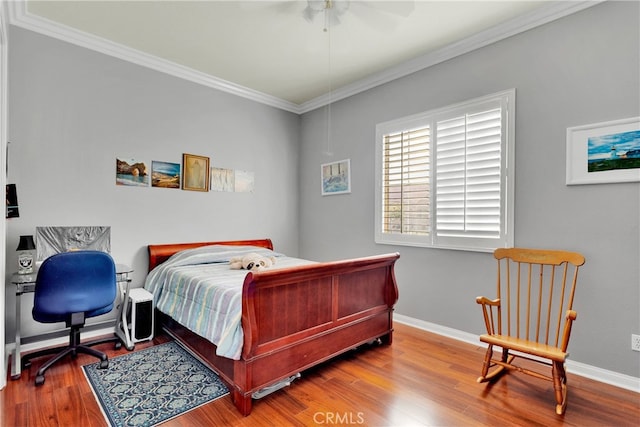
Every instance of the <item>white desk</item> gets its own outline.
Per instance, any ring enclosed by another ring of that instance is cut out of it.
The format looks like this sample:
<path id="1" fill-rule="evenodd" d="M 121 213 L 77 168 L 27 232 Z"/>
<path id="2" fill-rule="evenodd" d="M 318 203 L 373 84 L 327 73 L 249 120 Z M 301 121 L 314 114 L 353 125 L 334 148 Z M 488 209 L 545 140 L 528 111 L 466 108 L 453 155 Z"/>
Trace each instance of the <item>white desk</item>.
<path id="1" fill-rule="evenodd" d="M 21 329 L 20 325 L 21 313 L 21 295 L 27 293 L 34 293 L 37 275 L 37 270 L 30 274 L 20 274 L 16 273 L 12 274 L 11 281 L 16 287 L 15 328 L 15 347 L 12 353 L 11 364 L 11 379 L 15 380 L 20 379 L 22 364 L 20 348 L 21 342 Z M 125 344 L 128 350 L 132 350 L 133 346 L 126 327 L 126 304 L 131 280 L 130 275 L 133 271 L 130 267 L 124 264 L 116 264 L 116 279 L 119 290 L 118 294 L 120 298 L 118 318 L 116 325 L 116 334 Z M 119 333 L 119 329 L 122 328 L 122 323 L 126 332 Z"/>

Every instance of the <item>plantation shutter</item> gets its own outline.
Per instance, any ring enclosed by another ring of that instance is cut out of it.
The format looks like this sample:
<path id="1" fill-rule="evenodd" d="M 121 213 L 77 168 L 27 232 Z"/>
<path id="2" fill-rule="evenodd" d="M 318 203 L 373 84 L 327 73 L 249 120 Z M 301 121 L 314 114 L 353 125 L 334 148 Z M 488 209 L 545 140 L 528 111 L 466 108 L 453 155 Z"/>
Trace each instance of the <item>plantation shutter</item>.
<path id="1" fill-rule="evenodd" d="M 501 238 L 501 177 L 502 111 L 499 107 L 439 120 L 436 124 L 436 160 L 437 164 L 436 183 L 436 236 L 453 237 Z"/>
<path id="2" fill-rule="evenodd" d="M 430 231 L 430 150 L 431 135 L 430 127 L 426 126 L 418 129 L 384 135 L 383 146 L 383 203 L 382 228 L 384 233 L 418 235 L 428 235 Z"/>
<path id="3" fill-rule="evenodd" d="M 375 243 L 492 252 L 496 247 L 513 247 L 514 231 L 515 91 L 514 89 L 378 124 L 376 128 L 376 152 Z"/>

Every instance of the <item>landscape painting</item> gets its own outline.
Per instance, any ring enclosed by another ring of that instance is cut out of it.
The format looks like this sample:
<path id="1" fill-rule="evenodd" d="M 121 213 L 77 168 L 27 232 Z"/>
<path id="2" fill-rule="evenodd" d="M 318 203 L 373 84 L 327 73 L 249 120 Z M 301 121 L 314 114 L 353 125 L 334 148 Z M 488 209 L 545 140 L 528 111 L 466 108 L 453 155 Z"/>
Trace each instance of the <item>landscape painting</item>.
<path id="1" fill-rule="evenodd" d="M 152 179 L 151 181 L 152 187 L 167 188 L 172 188 L 179 189 L 180 187 L 181 167 L 179 163 L 175 163 L 160 161 L 152 161 Z"/>
<path id="2" fill-rule="evenodd" d="M 116 158 L 116 185 L 131 186 L 141 186 L 145 187 L 149 186 L 149 177 L 147 165 L 144 162 L 133 159 L 123 158 Z"/>
<path id="3" fill-rule="evenodd" d="M 600 136 L 588 137 L 588 171 L 593 172 L 620 169 L 640 168 L 640 130 L 636 130 L 620 133 Z"/>
<path id="4" fill-rule="evenodd" d="M 640 182 L 640 117 L 629 118 L 572 127 L 567 128 L 566 141 L 566 184 L 570 185 L 633 182 Z"/>

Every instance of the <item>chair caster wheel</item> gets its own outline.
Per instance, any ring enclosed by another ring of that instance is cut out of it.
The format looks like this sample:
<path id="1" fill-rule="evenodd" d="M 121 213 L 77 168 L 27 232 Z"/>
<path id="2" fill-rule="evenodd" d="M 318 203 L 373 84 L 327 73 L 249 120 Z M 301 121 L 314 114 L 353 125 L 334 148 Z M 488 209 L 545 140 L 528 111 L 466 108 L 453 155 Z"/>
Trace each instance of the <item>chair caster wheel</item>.
<path id="1" fill-rule="evenodd" d="M 133 346 L 130 346 L 126 347 L 128 351 L 131 351 L 136 347 L 132 345 Z"/>
<path id="2" fill-rule="evenodd" d="M 44 384 L 45 380 L 45 379 L 44 375 L 37 375 L 35 380 L 35 384 L 36 386 L 40 386 Z"/>
<path id="3" fill-rule="evenodd" d="M 99 369 L 104 369 L 108 368 L 109 364 L 109 361 L 107 360 L 103 360 L 100 362 Z"/>
<path id="4" fill-rule="evenodd" d="M 122 343 L 118 341 L 118 342 L 115 343 L 115 349 L 118 350 L 122 347 Z"/>

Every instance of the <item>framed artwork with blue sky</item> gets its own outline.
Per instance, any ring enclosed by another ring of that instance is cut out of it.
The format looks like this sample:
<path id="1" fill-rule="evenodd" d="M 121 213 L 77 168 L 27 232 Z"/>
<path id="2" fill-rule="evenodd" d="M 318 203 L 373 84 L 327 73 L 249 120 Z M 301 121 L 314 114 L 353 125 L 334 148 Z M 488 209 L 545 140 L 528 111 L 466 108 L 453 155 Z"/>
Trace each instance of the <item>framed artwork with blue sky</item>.
<path id="1" fill-rule="evenodd" d="M 581 126 L 567 128 L 566 153 L 567 157 L 566 185 L 629 182 L 640 182 L 640 117 L 624 119 Z"/>

